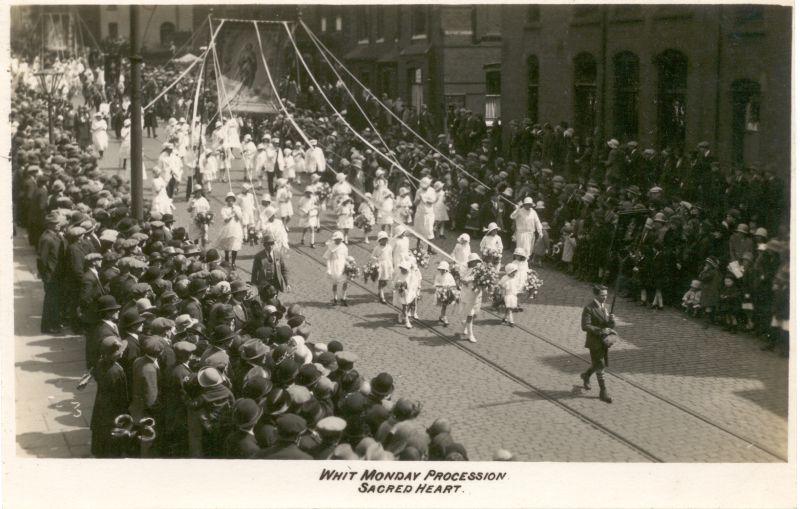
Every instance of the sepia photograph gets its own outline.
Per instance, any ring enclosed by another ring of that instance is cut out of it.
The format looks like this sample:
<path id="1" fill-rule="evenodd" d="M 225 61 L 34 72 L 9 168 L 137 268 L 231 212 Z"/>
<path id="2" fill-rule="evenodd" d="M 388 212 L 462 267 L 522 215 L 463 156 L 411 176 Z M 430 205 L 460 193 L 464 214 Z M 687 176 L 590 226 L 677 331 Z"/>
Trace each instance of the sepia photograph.
<path id="1" fill-rule="evenodd" d="M 794 349 L 790 340 L 793 5 L 759 4 L 60 4 L 7 5 L 7 137 L 6 282 L 9 306 L 4 409 L 4 455 L 26 460 L 147 469 L 169 458 L 200 469 L 253 460 L 319 460 L 302 482 L 317 489 L 349 482 L 350 494 L 439 494 L 438 503 L 477 487 L 489 493 L 507 481 L 514 463 L 624 464 L 756 464 L 775 468 L 780 484 L 795 467 Z"/>

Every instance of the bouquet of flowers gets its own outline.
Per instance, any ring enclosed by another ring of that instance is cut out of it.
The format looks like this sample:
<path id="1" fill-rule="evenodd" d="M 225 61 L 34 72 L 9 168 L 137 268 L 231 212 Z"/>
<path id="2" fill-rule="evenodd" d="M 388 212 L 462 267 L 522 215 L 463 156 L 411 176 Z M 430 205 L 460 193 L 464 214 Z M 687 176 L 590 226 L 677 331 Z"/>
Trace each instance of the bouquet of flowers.
<path id="1" fill-rule="evenodd" d="M 404 294 L 408 287 L 407 282 L 403 281 L 396 281 L 394 284 L 394 290 L 398 292 L 400 295 Z"/>
<path id="2" fill-rule="evenodd" d="M 360 271 L 358 265 L 357 267 L 356 261 L 352 256 L 348 256 L 346 260 L 345 266 L 343 271 L 345 276 L 350 280 L 351 280 L 358 276 Z"/>
<path id="3" fill-rule="evenodd" d="M 417 264 L 420 269 L 424 269 L 428 267 L 430 260 L 430 256 L 426 249 L 416 248 L 411 250 L 411 254 L 415 257 Z"/>
<path id="4" fill-rule="evenodd" d="M 214 212 L 208 211 L 210 212 L 203 212 L 197 213 L 194 217 L 195 222 L 200 226 L 207 225 L 212 225 L 214 217 Z"/>
<path id="5" fill-rule="evenodd" d="M 505 301 L 503 292 L 501 288 L 498 286 L 494 287 L 491 295 L 492 299 L 492 306 L 494 309 L 501 310 L 505 308 Z"/>
<path id="6" fill-rule="evenodd" d="M 484 261 L 489 264 L 495 265 L 500 262 L 503 253 L 496 249 L 487 249 L 481 253 Z"/>
<path id="7" fill-rule="evenodd" d="M 493 267 L 485 263 L 476 265 L 472 270 L 474 278 L 473 276 L 472 286 L 475 291 L 482 290 L 488 294 L 492 294 L 498 285 L 499 277 L 497 270 Z"/>
<path id="8" fill-rule="evenodd" d="M 436 288 L 435 294 L 436 302 L 441 305 L 449 305 L 455 302 L 459 301 L 461 296 L 460 291 L 457 287 L 444 287 L 440 286 Z"/>
<path id="9" fill-rule="evenodd" d="M 316 192 L 320 204 L 324 206 L 330 198 L 332 193 L 332 189 L 329 183 L 321 183 L 319 187 Z"/>
<path id="10" fill-rule="evenodd" d="M 354 227 L 362 230 L 366 232 L 370 232 L 372 228 L 368 219 L 362 214 L 358 214 L 354 220 Z"/>
<path id="11" fill-rule="evenodd" d="M 543 280 L 539 276 L 535 270 L 529 270 L 526 281 L 524 289 L 529 297 L 535 299 L 538 294 L 538 290 L 543 286 Z"/>
<path id="12" fill-rule="evenodd" d="M 377 281 L 379 276 L 379 267 L 377 261 L 373 260 L 370 260 L 362 267 L 361 271 L 363 275 L 364 281 L 366 284 L 370 279 L 373 283 Z"/>

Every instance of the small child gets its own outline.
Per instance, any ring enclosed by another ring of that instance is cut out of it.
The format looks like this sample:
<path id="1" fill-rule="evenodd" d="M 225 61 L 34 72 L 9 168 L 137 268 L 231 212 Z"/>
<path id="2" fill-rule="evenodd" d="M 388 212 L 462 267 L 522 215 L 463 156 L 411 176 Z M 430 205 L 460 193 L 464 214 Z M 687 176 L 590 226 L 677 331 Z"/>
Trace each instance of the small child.
<path id="1" fill-rule="evenodd" d="M 500 280 L 498 284 L 500 289 L 502 290 L 505 307 L 505 314 L 502 323 L 512 327 L 514 326 L 513 311 L 518 308 L 518 303 L 517 294 L 519 291 L 519 283 L 516 276 L 517 270 L 517 264 L 512 262 L 505 265 L 505 274 Z"/>
<path id="2" fill-rule="evenodd" d="M 391 231 L 394 220 L 395 197 L 392 192 L 387 190 L 383 198 L 380 203 L 380 206 L 378 210 L 378 223 L 381 230 L 389 233 Z"/>
<path id="3" fill-rule="evenodd" d="M 551 242 L 549 235 L 550 225 L 546 222 L 542 222 L 542 236 L 535 241 L 531 257 L 530 264 L 532 266 L 542 267 L 542 261 L 550 250 Z"/>
<path id="4" fill-rule="evenodd" d="M 310 231 L 310 247 L 315 249 L 315 236 L 316 230 L 319 226 L 319 211 L 317 203 L 317 199 L 311 186 L 307 186 L 304 191 L 304 196 L 299 199 L 298 210 L 300 218 L 299 224 L 302 229 L 300 244 L 304 245 L 306 231 Z"/>
<path id="5" fill-rule="evenodd" d="M 737 317 L 741 310 L 741 295 L 736 283 L 735 277 L 730 274 L 726 274 L 723 279 L 723 285 L 720 291 L 718 309 L 722 324 L 724 329 L 734 332 L 738 325 Z"/>
<path id="6" fill-rule="evenodd" d="M 436 200 L 433 205 L 435 226 L 434 227 L 434 232 L 438 232 L 438 237 L 441 239 L 445 239 L 445 226 L 450 220 L 446 200 L 446 193 L 443 182 L 438 181 L 433 183 L 433 187 L 436 193 Z"/>
<path id="7" fill-rule="evenodd" d="M 422 274 L 415 257 L 411 256 L 409 259 L 410 271 L 410 279 L 414 282 L 413 287 L 414 291 L 413 300 L 410 304 L 410 311 L 412 311 L 413 317 L 415 319 L 419 319 L 418 312 L 418 304 L 422 299 Z"/>
<path id="8" fill-rule="evenodd" d="M 395 203 L 395 211 L 398 219 L 405 224 L 410 224 L 412 219 L 411 208 L 412 210 L 413 205 L 408 188 L 401 187 L 398 193 L 398 197 Z"/>
<path id="9" fill-rule="evenodd" d="M 327 266 L 327 274 L 331 280 L 333 296 L 332 304 L 335 306 L 339 303 L 343 306 L 348 306 L 347 300 L 348 278 L 344 270 L 349 255 L 347 246 L 343 243 L 344 237 L 341 231 L 335 231 L 332 236 L 330 241 L 326 243 L 327 248 L 323 256 Z M 339 298 L 339 288 L 341 288 L 341 298 Z"/>
<path id="10" fill-rule="evenodd" d="M 571 224 L 566 224 L 563 229 L 563 244 L 561 260 L 566 267 L 567 273 L 572 274 L 573 272 L 573 260 L 577 244 L 577 240 L 575 236 L 573 228 Z"/>
<path id="11" fill-rule="evenodd" d="M 369 234 L 372 230 L 375 224 L 375 214 L 373 208 L 374 207 L 371 193 L 365 193 L 364 199 L 359 206 L 358 210 L 358 214 L 363 217 L 363 227 L 365 242 L 368 246 L 370 243 L 369 238 Z"/>
<path id="12" fill-rule="evenodd" d="M 457 272 L 462 279 L 465 274 L 467 269 L 467 262 L 471 252 L 470 238 L 469 234 L 463 233 L 457 238 L 457 242 L 452 251 L 451 256 L 454 260 L 454 265 L 453 269 Z"/>
<path id="13" fill-rule="evenodd" d="M 394 271 L 393 258 L 392 254 L 393 246 L 389 245 L 389 237 L 386 232 L 380 231 L 377 236 L 378 245 L 372 250 L 372 259 L 378 264 L 378 284 L 379 302 L 385 305 L 386 301 L 384 291 L 388 281 L 392 279 Z"/>
<path id="14" fill-rule="evenodd" d="M 524 249 L 520 247 L 515 249 L 513 253 L 513 262 L 517 267 L 516 280 L 517 278 L 518 289 L 523 290 L 527 283 L 528 273 L 530 269 L 528 264 L 528 260 L 525 254 Z M 518 306 L 512 311 L 521 312 L 524 310 Z"/>
<path id="15" fill-rule="evenodd" d="M 336 208 L 337 220 L 337 228 L 343 232 L 343 240 L 344 244 L 347 244 L 349 240 L 349 230 L 353 228 L 354 224 L 354 213 L 355 213 L 352 199 L 348 196 L 343 198 Z"/>
<path id="16" fill-rule="evenodd" d="M 685 313 L 693 317 L 696 317 L 700 308 L 701 290 L 700 291 L 701 282 L 696 279 L 691 281 L 690 287 L 683 296 L 682 301 L 682 307 Z"/>
<path id="17" fill-rule="evenodd" d="M 447 261 L 442 260 L 437 267 L 437 274 L 435 277 L 434 284 L 437 298 L 436 299 L 437 303 L 441 306 L 439 321 L 443 326 L 448 326 L 449 322 L 446 315 L 447 308 L 449 304 L 455 302 L 450 298 L 455 294 L 457 287 L 454 279 L 450 271 L 450 267 Z"/>

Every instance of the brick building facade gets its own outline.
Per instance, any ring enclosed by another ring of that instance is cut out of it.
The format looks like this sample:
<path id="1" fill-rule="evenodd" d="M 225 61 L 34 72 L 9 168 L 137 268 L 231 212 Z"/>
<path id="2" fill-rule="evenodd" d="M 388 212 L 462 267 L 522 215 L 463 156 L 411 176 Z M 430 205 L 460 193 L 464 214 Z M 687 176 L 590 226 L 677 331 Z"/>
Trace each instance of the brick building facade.
<path id="1" fill-rule="evenodd" d="M 597 130 L 603 138 L 636 139 L 645 146 L 693 148 L 700 140 L 709 141 L 723 165 L 738 164 L 756 165 L 788 176 L 790 164 L 791 9 L 786 7 L 741 5 L 695 6 L 516 5 L 503 7 L 502 82 L 503 123 L 528 116 L 536 122 L 567 123 L 586 136 Z"/>

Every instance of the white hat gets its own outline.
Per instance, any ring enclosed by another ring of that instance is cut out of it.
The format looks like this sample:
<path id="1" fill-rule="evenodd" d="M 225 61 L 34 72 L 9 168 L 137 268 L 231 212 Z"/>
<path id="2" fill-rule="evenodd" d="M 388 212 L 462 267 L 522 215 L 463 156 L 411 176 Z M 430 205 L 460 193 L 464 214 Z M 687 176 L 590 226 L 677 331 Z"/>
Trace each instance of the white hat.
<path id="1" fill-rule="evenodd" d="M 449 267 L 450 269 L 448 262 L 444 260 L 441 260 L 437 266 L 437 270 L 442 270 L 449 271 Z"/>
<path id="2" fill-rule="evenodd" d="M 269 218 L 273 217 L 276 213 L 276 209 L 274 207 L 270 206 L 269 206 L 264 209 L 264 212 L 268 218 Z"/>
<path id="3" fill-rule="evenodd" d="M 523 201 L 523 205 L 533 205 L 534 203 L 533 199 L 530 197 L 526 197 Z"/>
<path id="4" fill-rule="evenodd" d="M 123 123 L 124 126 L 130 126 L 131 124 L 131 119 L 125 119 Z"/>
<path id="5" fill-rule="evenodd" d="M 185 117 L 180 117 L 179 122 L 180 123 L 186 123 L 186 121 Z"/>
<path id="6" fill-rule="evenodd" d="M 264 193 L 262 196 L 261 201 L 264 202 L 271 202 L 272 200 L 271 195 L 268 193 Z"/>
<path id="7" fill-rule="evenodd" d="M 236 195 L 232 192 L 228 192 L 225 197 L 226 202 L 229 198 L 231 198 L 236 199 Z"/>
<path id="8" fill-rule="evenodd" d="M 491 222 L 485 229 L 484 227 L 484 232 L 488 233 L 495 230 L 499 230 L 499 226 L 495 222 Z"/>
<path id="9" fill-rule="evenodd" d="M 619 141 L 615 139 L 610 139 L 607 143 L 607 144 L 610 148 L 615 149 L 619 147 Z"/>
<path id="10" fill-rule="evenodd" d="M 545 206 L 544 201 L 538 201 L 535 206 L 535 209 L 538 210 L 544 210 L 545 208 Z"/>
<path id="11" fill-rule="evenodd" d="M 343 173 L 336 173 L 336 180 L 340 182 L 345 181 L 346 179 L 346 175 Z"/>
<path id="12" fill-rule="evenodd" d="M 398 268 L 401 269 L 406 270 L 406 271 L 410 270 L 410 265 L 408 261 L 409 260 L 403 260 L 398 264 Z"/>
<path id="13" fill-rule="evenodd" d="M 170 125 L 174 125 L 178 122 L 177 121 L 174 117 L 170 117 L 172 118 L 169 118 L 168 122 Z"/>
<path id="14" fill-rule="evenodd" d="M 444 186 L 444 184 L 440 181 L 435 181 L 433 185 L 434 189 L 439 190 L 441 190 Z"/>
<path id="15" fill-rule="evenodd" d="M 304 189 L 304 193 L 313 193 L 314 191 L 314 189 L 310 186 L 306 186 Z"/>
<path id="16" fill-rule="evenodd" d="M 331 240 L 343 240 L 344 238 L 343 234 L 342 232 L 337 230 L 337 231 L 334 232 L 331 238 L 333 239 Z"/>
<path id="17" fill-rule="evenodd" d="M 196 184 L 193 186 L 193 190 L 194 192 L 201 191 L 203 190 L 203 186 L 200 184 Z"/>
<path id="18" fill-rule="evenodd" d="M 513 255 L 518 256 L 522 256 L 527 257 L 527 256 L 524 249 L 520 247 L 518 247 L 514 250 Z"/>
<path id="19" fill-rule="evenodd" d="M 470 238 L 469 234 L 465 233 L 463 233 L 457 238 L 457 242 L 462 243 L 468 243 L 470 242 Z"/>
<path id="20" fill-rule="evenodd" d="M 517 264 L 512 262 L 513 263 L 510 263 L 506 264 L 505 269 L 506 274 L 511 274 L 515 272 L 517 272 L 518 269 Z"/>
<path id="21" fill-rule="evenodd" d="M 250 134 L 245 134 L 244 139 L 246 141 L 250 141 L 252 138 Z"/>
<path id="22" fill-rule="evenodd" d="M 468 258 L 467 262 L 478 261 L 482 260 L 481 259 L 480 256 L 476 253 L 471 253 Z"/>
<path id="23" fill-rule="evenodd" d="M 377 240 L 388 239 L 389 237 L 386 231 L 380 231 L 377 236 Z"/>
<path id="24" fill-rule="evenodd" d="M 395 231 L 395 235 L 399 235 L 404 234 L 407 230 L 405 226 L 401 224 L 400 224 L 396 226 Z"/>

